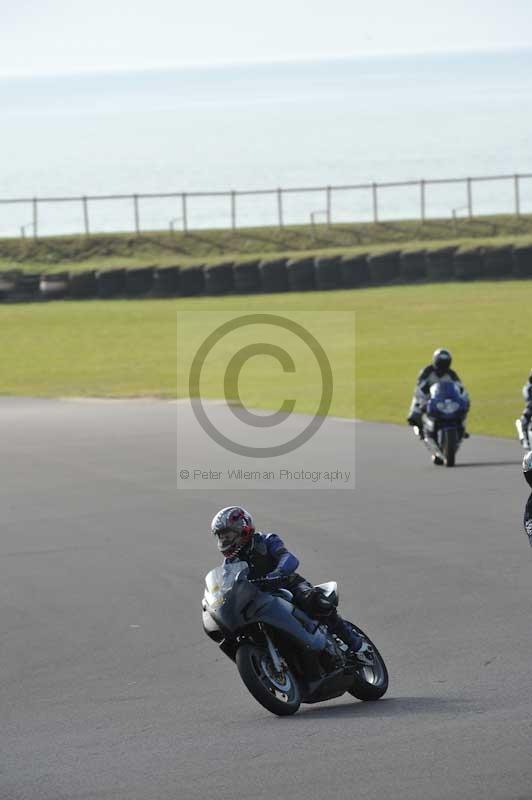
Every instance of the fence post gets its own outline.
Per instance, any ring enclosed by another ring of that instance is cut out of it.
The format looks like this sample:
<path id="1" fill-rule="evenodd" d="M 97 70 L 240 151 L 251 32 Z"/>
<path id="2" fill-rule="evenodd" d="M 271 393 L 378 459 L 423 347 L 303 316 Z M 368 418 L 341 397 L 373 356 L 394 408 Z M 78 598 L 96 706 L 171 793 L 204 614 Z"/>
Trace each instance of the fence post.
<path id="1" fill-rule="evenodd" d="M 85 231 L 85 235 L 88 236 L 90 235 L 89 221 L 88 210 L 88 206 L 87 197 L 83 196 L 82 200 L 83 206 L 84 223 Z"/>
<path id="2" fill-rule="evenodd" d="M 514 184 L 515 206 L 515 215 L 520 217 L 520 194 L 519 179 L 519 175 L 515 174 L 514 177 Z"/>
<path id="3" fill-rule="evenodd" d="M 182 204 L 182 213 L 183 229 L 186 234 L 188 231 L 187 207 L 187 194 L 183 192 L 181 196 Z"/>
<path id="4" fill-rule="evenodd" d="M 284 224 L 283 215 L 282 188 L 278 188 L 277 193 L 278 218 L 279 228 L 283 228 Z"/>
<path id="5" fill-rule="evenodd" d="M 233 189 L 231 192 L 231 225 L 233 232 L 236 228 L 236 193 Z"/>
<path id="6" fill-rule="evenodd" d="M 327 225 L 330 226 L 331 224 L 331 208 L 332 204 L 331 197 L 331 187 L 327 185 L 326 190 L 326 211 Z"/>
<path id="7" fill-rule="evenodd" d="M 426 218 L 426 208 L 425 185 L 425 180 L 420 180 L 420 193 L 421 215 L 421 222 L 424 223 Z"/>
<path id="8" fill-rule="evenodd" d="M 139 209 L 138 198 L 138 194 L 133 195 L 134 207 L 135 230 L 138 236 L 140 233 Z"/>
<path id="9" fill-rule="evenodd" d="M 472 190 L 472 180 L 469 176 L 467 179 L 467 197 L 468 215 L 470 219 L 473 217 Z"/>
<path id="10" fill-rule="evenodd" d="M 375 183 L 372 184 L 373 207 L 373 215 L 374 223 L 378 223 L 378 205 L 377 184 Z"/>
<path id="11" fill-rule="evenodd" d="M 34 239 L 38 239 L 38 209 L 37 202 L 38 204 L 37 198 L 33 198 L 32 202 L 33 220 L 32 224 L 33 228 L 33 235 Z"/>

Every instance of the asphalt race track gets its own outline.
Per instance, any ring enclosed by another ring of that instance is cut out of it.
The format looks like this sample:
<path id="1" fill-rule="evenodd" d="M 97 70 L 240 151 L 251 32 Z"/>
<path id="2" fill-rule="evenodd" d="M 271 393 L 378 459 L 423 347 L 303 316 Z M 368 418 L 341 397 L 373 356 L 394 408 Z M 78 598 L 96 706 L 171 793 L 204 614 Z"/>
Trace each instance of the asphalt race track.
<path id="1" fill-rule="evenodd" d="M 162 402 L 25 400 L 0 400 L 1 437 L 0 614 L 0 800 L 173 800 L 249 798 L 364 800 L 529 799 L 532 795 L 532 555 L 521 526 L 527 492 L 520 471 L 518 442 L 476 437 L 465 443 L 455 469 L 435 468 L 407 428 L 358 422 L 356 491 L 254 491 L 235 498 L 219 492 L 176 491 L 175 404 Z M 255 513 L 260 528 L 280 531 L 302 561 L 301 572 L 313 581 L 339 580 L 342 611 L 369 632 L 387 660 L 391 681 L 388 695 L 376 704 L 363 704 L 347 696 L 328 703 L 302 707 L 296 716 L 279 720 L 260 707 L 246 691 L 232 663 L 203 635 L 200 610 L 203 575 L 219 561 L 208 523 L 219 506 L 240 501 Z M 347 423 L 338 421 L 338 438 Z"/>

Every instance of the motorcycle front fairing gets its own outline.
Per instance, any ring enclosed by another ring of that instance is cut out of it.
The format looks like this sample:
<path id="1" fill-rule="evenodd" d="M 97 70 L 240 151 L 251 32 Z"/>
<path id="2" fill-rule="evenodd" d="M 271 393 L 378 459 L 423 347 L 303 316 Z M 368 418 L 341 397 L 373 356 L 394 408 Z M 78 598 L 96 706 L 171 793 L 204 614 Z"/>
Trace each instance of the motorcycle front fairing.
<path id="1" fill-rule="evenodd" d="M 261 591 L 258 586 L 247 581 L 248 567 L 245 562 L 233 562 L 212 570 L 206 577 L 206 586 L 203 605 L 205 631 L 213 638 L 206 623 L 205 615 L 210 616 L 223 635 L 235 636 L 241 630 L 252 624 L 261 622 L 280 631 L 296 641 L 299 645 L 315 652 L 321 652 L 326 644 L 326 634 L 320 625 L 297 608 L 297 616 L 295 606 L 283 598 Z"/>
<path id="2" fill-rule="evenodd" d="M 439 381 L 432 386 L 430 390 L 430 397 L 427 404 L 426 415 L 433 420 L 438 420 L 455 423 L 461 423 L 468 409 L 469 403 L 467 396 L 460 389 L 455 382 L 447 381 Z"/>
<path id="3" fill-rule="evenodd" d="M 458 447 L 461 441 L 463 430 L 463 422 L 469 408 L 469 401 L 467 393 L 458 386 L 453 380 L 442 380 L 432 385 L 425 412 L 422 417 L 425 444 L 431 453 L 443 459 L 444 455 L 441 449 L 442 445 L 443 432 L 451 428 L 456 430 L 458 435 Z"/>

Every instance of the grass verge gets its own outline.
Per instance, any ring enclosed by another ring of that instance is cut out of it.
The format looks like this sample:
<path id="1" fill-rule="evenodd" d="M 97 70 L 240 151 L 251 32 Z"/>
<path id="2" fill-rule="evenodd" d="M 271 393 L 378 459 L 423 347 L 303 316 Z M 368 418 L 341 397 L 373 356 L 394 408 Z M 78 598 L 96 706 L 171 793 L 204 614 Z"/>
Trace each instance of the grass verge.
<path id="1" fill-rule="evenodd" d="M 453 350 L 456 368 L 471 392 L 472 406 L 469 428 L 475 433 L 514 436 L 514 420 L 521 410 L 520 390 L 530 368 L 529 341 L 523 334 L 523 293 L 530 291 L 523 281 L 408 286 L 322 293 L 174 300 L 58 302 L 48 304 L 3 306 L 0 310 L 3 349 L 2 394 L 44 396 L 185 396 L 186 384 L 183 365 L 177 370 L 177 313 L 224 310 L 240 312 L 261 311 L 281 314 L 293 310 L 328 311 L 354 310 L 356 314 L 356 408 L 340 392 L 335 392 L 331 414 L 403 423 L 418 369 L 427 363 L 434 348 L 444 346 Z M 243 369 L 244 403 L 274 409 L 280 406 L 279 364 L 265 357 L 256 357 Z M 333 354 L 336 385 L 352 385 L 350 342 L 335 325 L 325 324 L 320 331 L 323 343 Z M 218 367 L 206 371 L 203 394 L 212 397 L 221 396 L 221 366 L 237 345 L 248 343 L 244 329 L 230 345 L 232 351 L 220 354 Z M 193 351 L 203 332 L 200 313 L 184 314 L 184 347 L 188 355 Z M 296 410 L 313 412 L 317 404 L 317 388 L 311 384 L 299 398 Z"/>
<path id="2" fill-rule="evenodd" d="M 440 247 L 445 245 L 474 246 L 502 244 L 532 244 L 532 215 L 513 216 L 499 215 L 469 219 L 412 221 L 305 226 L 269 227 L 229 230 L 209 230 L 192 232 L 188 234 L 163 232 L 145 233 L 138 237 L 130 234 L 50 237 L 39 239 L 0 239 L 0 270 L 16 267 L 28 271 L 49 272 L 116 267 L 161 266 L 176 264 L 186 266 L 193 263 L 268 257 L 275 254 L 293 256 L 303 253 L 313 255 L 335 252 L 379 252 L 388 249 L 411 249 Z"/>

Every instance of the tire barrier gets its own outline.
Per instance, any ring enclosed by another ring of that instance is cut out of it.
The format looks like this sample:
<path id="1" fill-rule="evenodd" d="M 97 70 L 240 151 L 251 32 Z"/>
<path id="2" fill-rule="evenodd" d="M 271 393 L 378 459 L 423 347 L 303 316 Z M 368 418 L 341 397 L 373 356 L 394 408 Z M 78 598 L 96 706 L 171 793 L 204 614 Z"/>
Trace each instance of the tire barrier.
<path id="1" fill-rule="evenodd" d="M 205 292 L 209 295 L 220 295 L 228 293 L 234 288 L 233 277 L 233 262 L 218 263 L 220 264 L 209 265 L 204 267 L 205 281 Z"/>
<path id="2" fill-rule="evenodd" d="M 400 278 L 406 282 L 414 282 L 420 280 L 425 279 L 427 275 L 426 250 L 419 250 L 415 251 L 405 251 L 400 254 Z"/>
<path id="3" fill-rule="evenodd" d="M 532 246 L 521 246 L 519 247 L 515 247 L 513 251 L 513 275 L 517 277 L 532 277 Z"/>
<path id="4" fill-rule="evenodd" d="M 65 297 L 69 292 L 69 272 L 62 272 L 60 273 L 41 274 L 39 289 L 41 298 L 46 300 L 61 299 Z"/>
<path id="5" fill-rule="evenodd" d="M 126 279 L 126 270 L 122 268 L 99 271 L 96 275 L 98 291 L 98 296 L 102 299 L 108 299 L 125 295 Z"/>
<path id="6" fill-rule="evenodd" d="M 483 268 L 482 255 L 482 251 L 478 248 L 468 250 L 458 251 L 454 254 L 454 273 L 456 278 L 460 280 L 474 280 L 483 277 L 482 268 Z"/>
<path id="7" fill-rule="evenodd" d="M 17 300 L 23 302 L 33 301 L 39 299 L 39 291 L 41 275 L 38 273 L 27 273 L 21 272 L 17 277 L 14 289 L 10 299 Z"/>
<path id="8" fill-rule="evenodd" d="M 513 270 L 513 246 L 507 246 L 505 247 L 496 247 L 483 249 L 483 277 L 490 278 L 506 278 L 511 277 Z"/>
<path id="9" fill-rule="evenodd" d="M 368 254 L 360 254 L 356 255 L 348 255 L 341 258 L 340 267 L 342 286 L 346 288 L 351 288 L 363 286 L 369 284 L 370 280 L 368 261 Z"/>
<path id="10" fill-rule="evenodd" d="M 368 257 L 368 264 L 371 283 L 375 285 L 388 283 L 399 278 L 400 271 L 399 266 L 399 261 L 400 251 L 393 251 Z"/>
<path id="11" fill-rule="evenodd" d="M 454 246 L 450 247 L 439 248 L 435 250 L 430 250 L 426 252 L 426 273 L 428 281 L 436 281 L 449 280 L 454 277 L 454 263 L 453 258 L 454 254 L 458 248 Z"/>
<path id="12" fill-rule="evenodd" d="M 19 276 L 23 273 L 19 270 L 11 270 L 11 271 L 0 272 L 0 301 L 8 300 L 14 294 Z"/>
<path id="13" fill-rule="evenodd" d="M 95 270 L 88 270 L 90 271 L 74 272 L 70 273 L 69 290 L 70 297 L 74 299 L 92 299 L 98 296 L 98 284 Z"/>
<path id="14" fill-rule="evenodd" d="M 268 293 L 285 292 L 289 290 L 287 264 L 287 258 L 280 258 L 278 259 L 264 260 L 260 262 L 259 267 L 260 282 L 264 293 Z"/>
<path id="15" fill-rule="evenodd" d="M 0 271 L 0 302 L 26 302 L 41 299 L 51 300 L 66 297 L 77 299 L 156 296 L 163 297 L 209 295 L 223 295 L 234 291 L 242 293 L 324 290 L 379 285 L 395 282 L 411 283 L 421 280 L 427 281 L 520 278 L 532 278 L 532 245 L 515 246 L 505 246 L 459 250 L 456 246 L 439 248 L 434 250 L 398 251 L 375 255 L 362 254 L 311 258 L 249 260 L 237 263 L 227 262 L 211 265 L 198 264 L 188 267 L 171 266 L 156 268 L 152 267 L 57 273 L 26 273 L 19 269 Z"/>
<path id="16" fill-rule="evenodd" d="M 291 291 L 309 291 L 315 289 L 315 277 L 314 258 L 304 258 L 290 259 L 287 263 L 288 283 Z"/>
<path id="17" fill-rule="evenodd" d="M 261 292 L 261 278 L 259 270 L 259 260 L 250 260 L 233 264 L 233 276 L 234 288 L 236 292 L 245 294 L 250 293 Z"/>
<path id="18" fill-rule="evenodd" d="M 342 284 L 342 276 L 340 264 L 341 260 L 341 256 L 319 257 L 315 259 L 315 281 L 317 290 L 329 290 L 341 288 Z"/>
<path id="19" fill-rule="evenodd" d="M 178 295 L 180 291 L 180 266 L 169 266 L 165 267 L 157 268 L 154 273 L 153 286 L 153 295 L 160 297 L 174 297 Z"/>
<path id="20" fill-rule="evenodd" d="M 203 265 L 196 265 L 181 269 L 179 279 L 180 294 L 183 296 L 196 296 L 203 293 L 205 286 L 205 279 Z"/>
<path id="21" fill-rule="evenodd" d="M 154 267 L 146 267 L 142 268 L 135 268 L 126 270 L 126 293 L 128 297 L 140 297 L 149 295 L 153 289 L 154 277 Z"/>

